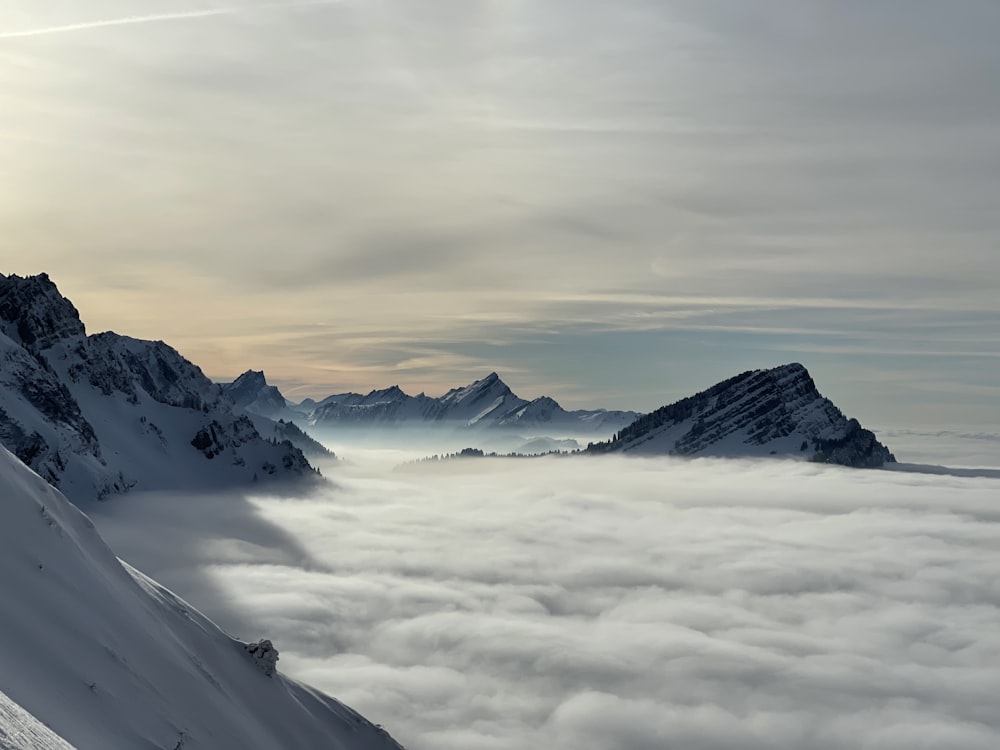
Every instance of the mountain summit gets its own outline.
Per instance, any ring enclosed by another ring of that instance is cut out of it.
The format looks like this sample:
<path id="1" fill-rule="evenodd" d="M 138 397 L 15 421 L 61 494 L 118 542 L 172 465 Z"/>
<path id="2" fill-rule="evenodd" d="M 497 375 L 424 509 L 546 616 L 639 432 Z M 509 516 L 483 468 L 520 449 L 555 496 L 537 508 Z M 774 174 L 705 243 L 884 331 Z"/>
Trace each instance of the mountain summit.
<path id="1" fill-rule="evenodd" d="M 748 371 L 717 384 L 706 390 L 640 417 L 609 441 L 592 445 L 587 450 L 592 453 L 623 452 L 642 454 L 803 457 L 813 461 L 869 468 L 895 462 L 893 454 L 854 419 L 849 419 L 831 401 L 820 394 L 806 368 L 797 362 L 771 369 Z"/>
<path id="2" fill-rule="evenodd" d="M 251 369 L 246 371 L 231 383 L 220 384 L 224 392 L 238 405 L 252 412 L 266 416 L 282 417 L 287 409 L 287 403 L 277 387 L 268 384 L 263 371 L 256 371 Z"/>
<path id="3" fill-rule="evenodd" d="M 0 273 L 0 332 L 19 345 L 32 352 L 40 352 L 59 340 L 75 336 L 83 336 L 86 332 L 77 310 L 71 302 L 62 296 L 47 274 L 43 273 L 33 277 L 5 276 Z"/>

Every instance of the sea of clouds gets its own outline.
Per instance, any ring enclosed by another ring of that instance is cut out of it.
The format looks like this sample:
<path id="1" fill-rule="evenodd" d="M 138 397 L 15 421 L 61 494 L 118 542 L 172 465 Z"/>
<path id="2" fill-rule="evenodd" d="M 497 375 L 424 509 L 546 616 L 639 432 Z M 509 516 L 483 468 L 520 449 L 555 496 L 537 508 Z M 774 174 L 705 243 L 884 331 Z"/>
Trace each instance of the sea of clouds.
<path id="1" fill-rule="evenodd" d="M 331 484 L 305 497 L 131 495 L 101 505 L 93 518 L 117 554 L 181 594 L 236 636 L 272 639 L 280 652 L 279 669 L 340 698 L 386 728 L 410 750 L 633 750 L 935 748 L 996 750 L 1000 740 L 1000 478 L 981 476 L 850 470 L 796 462 L 606 458 L 475 459 L 393 468 L 401 455 L 371 451 L 355 457 L 339 449 L 349 459 L 326 471 Z"/>

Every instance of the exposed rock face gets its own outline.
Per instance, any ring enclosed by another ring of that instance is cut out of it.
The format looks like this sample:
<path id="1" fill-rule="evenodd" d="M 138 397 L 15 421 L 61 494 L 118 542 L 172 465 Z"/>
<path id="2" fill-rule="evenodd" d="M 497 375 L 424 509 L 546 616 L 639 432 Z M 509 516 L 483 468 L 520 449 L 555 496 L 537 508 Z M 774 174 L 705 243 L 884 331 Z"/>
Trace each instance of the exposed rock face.
<path id="1" fill-rule="evenodd" d="M 274 648 L 270 640 L 264 639 L 256 643 L 251 643 L 245 644 L 245 649 L 259 668 L 269 677 L 274 675 L 276 671 L 276 666 L 279 656 L 277 649 Z"/>
<path id="2" fill-rule="evenodd" d="M 162 341 L 144 341 L 108 332 L 90 336 L 65 354 L 77 360 L 67 367 L 67 373 L 74 382 L 85 381 L 105 395 L 122 394 L 131 404 L 138 404 L 142 392 L 164 405 L 207 412 L 218 409 L 228 410 L 232 406 L 224 398 L 219 387 L 207 378 L 200 369 Z"/>
<path id="3" fill-rule="evenodd" d="M 85 502 L 136 487 L 148 489 L 200 488 L 252 481 L 260 469 L 266 475 L 308 476 L 314 472 L 300 451 L 275 436 L 265 440 L 246 416 L 235 411 L 232 401 L 194 365 L 163 342 L 138 340 L 109 332 L 88 336 L 75 307 L 61 295 L 45 274 L 27 278 L 0 275 L 0 442 L 75 502 Z M 205 459 L 226 456 L 223 461 Z"/>
<path id="4" fill-rule="evenodd" d="M 191 442 L 192 446 L 203 453 L 206 458 L 210 459 L 223 454 L 228 448 L 237 448 L 260 437 L 251 420 L 245 416 L 239 416 L 225 425 L 216 420 L 212 420 L 204 427 L 200 429 Z"/>
<path id="5" fill-rule="evenodd" d="M 845 434 L 840 438 L 826 439 L 818 438 L 815 442 L 816 452 L 812 459 L 813 461 L 838 464 L 860 468 L 878 468 L 887 463 L 895 463 L 896 459 L 888 449 L 878 441 L 874 433 L 861 427 L 858 421 L 852 418 L 848 422 Z"/>
<path id="6" fill-rule="evenodd" d="M 24 278 L 15 275 L 7 276 L 0 274 L 0 332 L 30 352 L 40 352 L 59 340 L 74 336 L 85 336 L 85 328 L 79 317 L 79 313 L 69 300 L 63 297 L 46 273 Z"/>
<path id="7" fill-rule="evenodd" d="M 223 392 L 232 399 L 235 404 L 253 413 L 274 418 L 283 417 L 287 411 L 287 403 L 285 399 L 277 388 L 268 384 L 263 371 L 248 370 L 231 383 L 221 384 Z"/>
<path id="8" fill-rule="evenodd" d="M 589 446 L 589 452 L 626 452 L 679 455 L 765 456 L 772 455 L 803 457 L 815 461 L 870 468 L 896 461 L 894 455 L 854 419 L 849 419 L 830 401 L 820 394 L 806 369 L 801 364 L 794 363 L 772 369 L 745 372 L 693 396 L 663 407 L 639 418 L 609 441 Z"/>

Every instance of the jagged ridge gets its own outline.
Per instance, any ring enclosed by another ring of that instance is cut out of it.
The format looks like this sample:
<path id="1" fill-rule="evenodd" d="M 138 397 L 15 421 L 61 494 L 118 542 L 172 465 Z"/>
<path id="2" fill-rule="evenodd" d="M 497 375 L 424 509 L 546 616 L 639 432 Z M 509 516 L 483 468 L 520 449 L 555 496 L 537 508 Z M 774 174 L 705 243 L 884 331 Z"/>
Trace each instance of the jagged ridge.
<path id="1" fill-rule="evenodd" d="M 451 389 L 441 397 L 431 398 L 422 393 L 415 396 L 408 395 L 397 385 L 365 394 L 349 393 L 333 395 L 318 402 L 307 400 L 298 405 L 300 418 L 317 427 L 351 426 L 355 427 L 446 426 L 454 428 L 476 428 L 533 430 L 557 428 L 569 432 L 602 432 L 606 434 L 629 423 L 638 415 L 634 412 L 595 410 L 566 411 L 552 398 L 543 396 L 529 402 L 513 393 L 496 372 L 463 387 Z"/>
<path id="2" fill-rule="evenodd" d="M 202 371 L 162 341 L 144 341 L 108 332 L 88 336 L 76 310 L 45 274 L 27 278 L 0 275 L 0 442 L 76 502 L 87 502 L 137 486 L 146 489 L 198 488 L 248 482 L 267 476 L 313 476 L 313 470 L 301 452 L 289 443 L 266 439 Z M 194 445 L 203 441 L 206 429 L 212 440 L 208 450 Z"/>
<path id="3" fill-rule="evenodd" d="M 896 460 L 892 453 L 854 419 L 849 419 L 830 401 L 820 394 L 806 368 L 798 362 L 768 370 L 747 371 L 721 382 L 706 390 L 638 418 L 609 441 L 589 446 L 588 451 L 598 453 L 615 451 L 680 455 L 712 454 L 719 455 L 795 455 L 817 461 L 860 467 L 877 467 Z"/>

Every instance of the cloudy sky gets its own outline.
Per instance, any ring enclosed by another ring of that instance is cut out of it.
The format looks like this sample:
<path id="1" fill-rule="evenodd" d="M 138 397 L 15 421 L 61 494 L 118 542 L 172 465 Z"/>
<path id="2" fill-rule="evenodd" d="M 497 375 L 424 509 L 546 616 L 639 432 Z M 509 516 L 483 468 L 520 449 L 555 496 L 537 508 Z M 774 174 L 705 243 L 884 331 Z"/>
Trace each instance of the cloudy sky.
<path id="1" fill-rule="evenodd" d="M 238 637 L 272 639 L 280 652 L 279 669 L 329 692 L 383 724 L 410 750 L 661 750 L 669 747 L 690 750 L 995 750 L 1000 744 L 996 697 L 1000 688 L 1000 514 L 996 502 L 1000 471 L 981 477 L 850 470 L 798 462 L 597 458 L 458 462 L 389 473 L 353 453 L 352 461 L 328 472 L 336 484 L 307 498 L 124 496 L 93 508 L 98 528 L 117 553 L 178 592 Z"/>
<path id="2" fill-rule="evenodd" d="M 379 0 L 247 2 L 243 0 L 13 0 L 0 8 L 0 273 L 50 273 L 90 327 L 169 341 L 216 379 L 262 368 L 293 397 L 391 385 L 434 394 L 497 369 L 521 396 L 553 395 L 566 404 L 650 409 L 745 369 L 802 360 L 827 395 L 866 423 L 904 426 L 995 424 L 1000 418 L 1000 211 L 1000 44 L 1000 5 L 993 0 L 878 0 L 874 2 L 701 0 Z"/>

